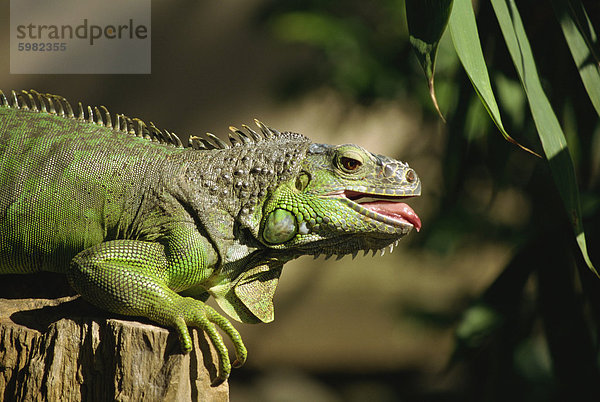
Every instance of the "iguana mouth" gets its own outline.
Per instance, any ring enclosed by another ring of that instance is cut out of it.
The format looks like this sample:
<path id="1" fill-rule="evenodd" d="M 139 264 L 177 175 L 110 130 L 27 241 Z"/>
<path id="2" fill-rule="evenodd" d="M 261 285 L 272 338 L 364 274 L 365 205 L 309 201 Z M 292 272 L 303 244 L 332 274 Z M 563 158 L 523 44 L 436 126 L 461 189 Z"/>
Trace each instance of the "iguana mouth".
<path id="1" fill-rule="evenodd" d="M 346 202 L 346 204 L 359 213 L 370 218 L 394 227 L 404 227 L 411 224 L 418 232 L 421 228 L 421 221 L 419 217 L 409 205 L 398 201 L 402 199 L 410 198 L 413 196 L 397 196 L 372 194 L 348 190 L 343 190 L 327 194 L 330 196 L 335 196 L 339 197 Z"/>

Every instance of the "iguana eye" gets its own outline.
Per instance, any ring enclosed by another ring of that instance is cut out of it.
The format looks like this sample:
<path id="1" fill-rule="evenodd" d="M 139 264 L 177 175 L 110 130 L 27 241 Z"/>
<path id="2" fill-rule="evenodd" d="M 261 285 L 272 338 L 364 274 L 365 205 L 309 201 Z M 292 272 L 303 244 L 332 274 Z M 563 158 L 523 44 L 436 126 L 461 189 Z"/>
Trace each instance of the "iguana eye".
<path id="1" fill-rule="evenodd" d="M 341 157 L 340 159 L 341 165 L 345 170 L 350 171 L 348 172 L 354 171 L 359 168 L 362 164 L 362 162 L 358 160 L 348 157 Z"/>

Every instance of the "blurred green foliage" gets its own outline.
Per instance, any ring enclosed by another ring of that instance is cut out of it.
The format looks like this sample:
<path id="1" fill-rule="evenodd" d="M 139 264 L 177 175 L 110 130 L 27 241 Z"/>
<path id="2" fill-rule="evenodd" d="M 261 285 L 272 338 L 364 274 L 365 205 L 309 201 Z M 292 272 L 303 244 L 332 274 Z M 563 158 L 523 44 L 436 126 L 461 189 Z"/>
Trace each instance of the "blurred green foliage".
<path id="1" fill-rule="evenodd" d="M 418 239 L 418 246 L 440 253 L 450 253 L 465 244 L 483 241 L 498 241 L 515 249 L 514 257 L 494 283 L 458 319 L 455 312 L 447 312 L 457 330 L 457 349 L 452 363 L 466 366 L 466 378 L 459 394 L 442 395 L 434 400 L 473 400 L 484 401 L 600 400 L 599 337 L 600 330 L 600 280 L 588 270 L 576 243 L 570 223 L 546 161 L 533 157 L 503 140 L 478 98 L 446 35 L 440 42 L 436 67 L 436 90 L 440 107 L 447 118 L 441 189 L 434 193 L 436 208 Z M 311 62 L 298 66 L 294 74 L 286 78 L 280 89 L 283 97 L 294 97 L 318 87 L 328 87 L 361 104 L 368 104 L 383 98 L 421 104 L 425 119 L 438 119 L 422 70 L 411 49 L 408 35 L 404 2 L 399 0 L 367 2 L 356 0 L 271 0 L 260 12 L 261 23 L 277 38 L 312 54 Z M 591 260 L 600 263 L 600 121 L 587 93 L 561 30 L 561 12 L 533 0 L 517 2 L 543 87 L 564 131 L 580 191 L 582 212 Z M 478 1 L 475 9 L 481 45 L 505 128 L 517 141 L 540 154 L 542 149 L 523 89 L 510 57 L 490 2 Z M 501 196 L 507 190 L 522 195 L 532 207 L 513 219 L 499 220 L 491 213 L 493 205 L 503 202 Z M 600 2 L 581 1 L 597 33 L 600 20 Z M 597 40 L 589 45 L 597 52 L 600 47 Z M 447 319 L 440 319 L 440 325 L 448 325 Z"/>
<path id="2" fill-rule="evenodd" d="M 419 69 L 409 44 L 403 2 L 390 0 L 366 3 L 358 1 L 314 1 L 290 1 L 272 2 L 265 8 L 262 17 L 271 33 L 281 40 L 311 49 L 318 53 L 319 62 L 308 65 L 299 66 L 295 74 L 287 79 L 286 86 L 282 86 L 284 96 L 297 95 L 303 92 L 322 85 L 330 86 L 345 95 L 362 103 L 366 103 L 381 98 L 407 98 L 413 89 L 408 79 Z"/>

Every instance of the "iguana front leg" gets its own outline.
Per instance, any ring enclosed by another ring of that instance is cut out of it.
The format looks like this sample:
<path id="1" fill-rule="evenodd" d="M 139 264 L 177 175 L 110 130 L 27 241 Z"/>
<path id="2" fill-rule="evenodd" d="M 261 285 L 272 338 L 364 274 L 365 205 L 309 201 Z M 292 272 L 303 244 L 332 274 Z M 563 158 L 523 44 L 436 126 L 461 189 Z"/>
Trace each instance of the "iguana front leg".
<path id="1" fill-rule="evenodd" d="M 222 382 L 230 375 L 231 367 L 227 349 L 217 327 L 227 334 L 234 344 L 237 359 L 233 366 L 241 366 L 246 360 L 247 352 L 240 335 L 227 319 L 199 300 L 189 297 L 183 297 L 176 293 L 177 286 L 182 286 L 182 271 L 186 272 L 185 265 L 191 263 L 189 258 L 174 262 L 172 257 L 162 244 L 135 240 L 114 240 L 97 245 L 81 252 L 72 261 L 67 275 L 71 286 L 89 302 L 103 309 L 120 314 L 146 317 L 158 323 L 176 329 L 184 352 L 189 352 L 192 348 L 192 342 L 187 326 L 198 327 L 205 331 L 216 349 L 219 359 L 219 373 L 214 383 Z"/>

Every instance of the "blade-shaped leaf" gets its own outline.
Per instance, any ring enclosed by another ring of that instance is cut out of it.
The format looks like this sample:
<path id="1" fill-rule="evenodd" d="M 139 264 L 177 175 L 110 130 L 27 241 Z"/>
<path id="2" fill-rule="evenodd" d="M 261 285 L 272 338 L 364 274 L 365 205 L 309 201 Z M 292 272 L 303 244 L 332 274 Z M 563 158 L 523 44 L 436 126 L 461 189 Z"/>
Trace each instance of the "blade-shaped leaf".
<path id="1" fill-rule="evenodd" d="M 599 60 L 596 47 L 598 43 L 598 39 L 593 27 L 585 10 L 581 3 L 577 0 L 553 0 L 554 8 L 562 30 L 588 95 L 598 115 L 600 116 L 600 71 Z"/>
<path id="2" fill-rule="evenodd" d="M 483 55 L 474 13 L 472 6 L 471 0 L 455 0 L 449 22 L 449 27 L 455 48 L 461 62 L 478 95 L 498 129 L 506 140 L 535 155 L 539 156 L 534 152 L 523 146 L 516 141 L 508 134 L 503 125 L 498 106 L 491 85 L 488 72 Z"/>
<path id="3" fill-rule="evenodd" d="M 555 182 L 565 206 L 576 235 L 576 239 L 586 263 L 591 270 L 598 275 L 588 255 L 586 242 L 582 220 L 579 192 L 572 159 L 568 150 L 564 134 L 549 101 L 544 92 L 538 74 L 531 48 L 517 8 L 513 0 L 490 0 L 495 12 L 512 59 L 526 93 L 537 130 Z"/>
<path id="4" fill-rule="evenodd" d="M 439 42 L 446 28 L 452 7 L 453 0 L 406 0 L 405 4 L 406 10 L 410 42 L 425 73 L 428 83 L 430 95 L 436 109 L 441 118 L 445 121 L 439 107 L 435 93 L 434 85 L 435 63 Z"/>

